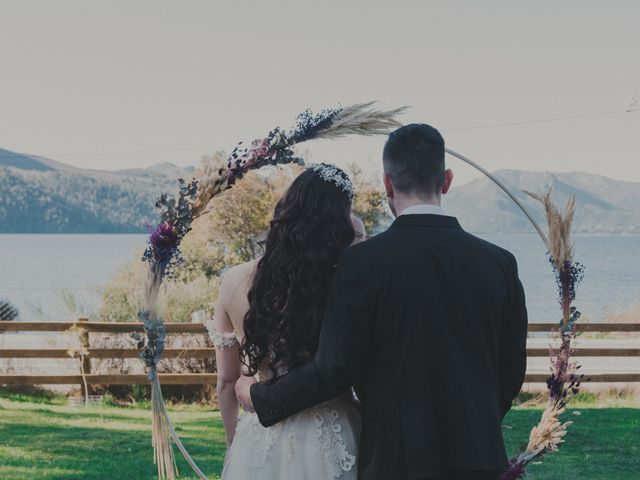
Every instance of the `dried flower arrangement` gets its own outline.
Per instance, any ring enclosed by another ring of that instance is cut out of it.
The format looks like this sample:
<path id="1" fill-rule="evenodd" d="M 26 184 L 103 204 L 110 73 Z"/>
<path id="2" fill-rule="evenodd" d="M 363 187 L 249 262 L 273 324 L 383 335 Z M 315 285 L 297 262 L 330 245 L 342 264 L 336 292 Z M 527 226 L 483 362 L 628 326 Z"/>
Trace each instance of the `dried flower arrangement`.
<path id="1" fill-rule="evenodd" d="M 561 422 L 560 417 L 565 411 L 568 402 L 578 393 L 583 377 L 578 371 L 580 366 L 571 359 L 572 344 L 576 336 L 576 323 L 581 315 L 574 305 L 577 284 L 583 279 L 584 266 L 574 261 L 574 246 L 571 240 L 571 229 L 576 207 L 574 196 L 570 197 L 563 212 L 553 203 L 551 188 L 542 196 L 527 191 L 523 192 L 543 204 L 548 230 L 548 238 L 533 216 L 506 185 L 484 168 L 458 152 L 447 148 L 446 152 L 480 171 L 502 189 L 522 211 L 532 224 L 547 247 L 549 260 L 555 275 L 562 315 L 559 325 L 561 344 L 558 349 L 550 349 L 551 374 L 547 381 L 549 395 L 546 407 L 538 424 L 531 430 L 527 446 L 523 452 L 510 459 L 508 469 L 501 475 L 501 480 L 516 480 L 524 477 L 526 473 L 526 466 L 546 453 L 557 451 L 565 436 L 572 422 Z"/>
<path id="2" fill-rule="evenodd" d="M 558 349 L 550 349 L 552 375 L 547 379 L 549 397 L 540 421 L 531 431 L 526 449 L 510 461 L 509 469 L 502 475 L 501 480 L 515 480 L 523 477 L 526 465 L 548 452 L 557 451 L 572 422 L 561 422 L 560 415 L 564 413 L 569 400 L 578 393 L 584 375 L 577 373 L 580 367 L 576 362 L 571 360 L 572 344 L 576 335 L 576 323 L 580 317 L 580 313 L 573 304 L 577 285 L 582 279 L 584 268 L 581 264 L 574 261 L 574 248 L 571 238 L 571 228 L 575 210 L 575 197 L 570 197 L 562 213 L 551 200 L 551 188 L 542 196 L 529 192 L 524 192 L 543 204 L 549 233 L 549 260 L 555 273 L 562 315 L 559 325 L 561 344 Z"/>
<path id="3" fill-rule="evenodd" d="M 288 132 L 278 127 L 272 130 L 265 138 L 253 141 L 249 147 L 239 143 L 226 161 L 216 156 L 204 166 L 189 183 L 181 179 L 177 201 L 163 194 L 155 204 L 160 212 L 160 222 L 151 234 L 148 247 L 144 253 L 143 260 L 149 263 L 149 271 L 145 291 L 145 309 L 137 314 L 144 324 L 146 337 L 137 336 L 139 347 L 143 349 L 140 356 L 148 368 L 152 394 L 152 441 L 154 449 L 154 461 L 157 465 L 159 478 L 174 480 L 178 474 L 172 443 L 177 447 L 199 478 L 207 478 L 191 458 L 177 435 L 169 418 L 164 402 L 157 372 L 157 365 L 162 355 L 166 334 L 158 304 L 158 297 L 163 280 L 172 276 L 175 268 L 180 262 L 180 242 L 190 230 L 192 221 L 207 211 L 211 199 L 230 188 L 248 172 L 269 165 L 278 165 L 303 162 L 295 157 L 292 147 L 296 144 L 314 139 L 335 139 L 350 135 L 370 135 L 385 134 L 401 125 L 395 118 L 406 108 L 382 111 L 373 108 L 374 102 L 350 106 L 326 109 L 316 114 L 307 110 L 298 115 L 295 126 Z"/>

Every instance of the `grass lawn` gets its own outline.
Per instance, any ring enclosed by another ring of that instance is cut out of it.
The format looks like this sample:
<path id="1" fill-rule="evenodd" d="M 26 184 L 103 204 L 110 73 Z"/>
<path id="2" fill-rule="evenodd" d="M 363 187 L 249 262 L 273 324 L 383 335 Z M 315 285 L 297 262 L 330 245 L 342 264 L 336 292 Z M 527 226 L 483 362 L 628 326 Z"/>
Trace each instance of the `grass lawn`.
<path id="1" fill-rule="evenodd" d="M 66 406 L 59 400 L 35 402 L 29 398 L 0 398 L 0 480 L 72 480 L 121 479 L 132 480 L 157 478 L 152 460 L 149 411 L 143 409 L 110 407 L 74 408 Z M 640 409 L 626 408 L 583 408 L 578 416 L 568 412 L 565 417 L 576 422 L 570 428 L 566 445 L 557 453 L 546 456 L 544 463 L 530 467 L 530 479 L 630 480 L 640 478 Z M 172 418 L 187 448 L 201 469 L 215 479 L 220 474 L 225 450 L 223 433 L 219 413 L 194 407 L 172 410 Z M 539 409 L 518 409 L 511 412 L 504 422 L 509 452 L 515 452 L 527 439 L 529 431 L 541 414 Z M 182 478 L 195 479 L 185 462 L 178 458 Z"/>

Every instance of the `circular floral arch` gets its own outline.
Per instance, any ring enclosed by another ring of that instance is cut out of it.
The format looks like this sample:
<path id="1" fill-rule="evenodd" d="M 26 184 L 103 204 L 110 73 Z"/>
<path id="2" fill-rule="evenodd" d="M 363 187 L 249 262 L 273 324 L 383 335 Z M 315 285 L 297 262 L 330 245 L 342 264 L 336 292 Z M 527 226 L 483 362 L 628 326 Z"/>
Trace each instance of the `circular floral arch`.
<path id="1" fill-rule="evenodd" d="M 199 170 L 189 183 L 179 178 L 179 191 L 176 199 L 163 194 L 156 203 L 160 216 L 160 222 L 151 234 L 143 259 L 149 265 L 142 311 L 138 314 L 144 325 L 147 340 L 140 356 L 148 368 L 152 394 L 152 440 L 159 479 L 176 479 L 177 471 L 172 444 L 176 446 L 199 478 L 206 480 L 206 476 L 196 465 L 176 433 L 165 406 L 157 371 L 157 364 L 162 356 L 166 334 L 158 306 L 158 294 L 163 280 L 172 275 L 175 267 L 181 261 L 179 247 L 181 241 L 190 230 L 192 221 L 208 210 L 211 199 L 230 188 L 248 172 L 265 166 L 304 162 L 293 151 L 293 145 L 314 139 L 335 139 L 350 135 L 368 136 L 388 133 L 402 124 L 395 118 L 405 111 L 406 107 L 386 111 L 374 109 L 374 102 L 322 110 L 316 114 L 307 110 L 298 115 L 294 127 L 286 131 L 277 126 L 265 138 L 256 140 L 247 145 L 240 142 L 228 158 L 214 157 Z M 575 337 L 575 323 L 581 314 L 571 305 L 575 298 L 575 286 L 581 277 L 582 267 L 573 262 L 573 253 L 569 238 L 575 203 L 572 198 L 562 213 L 551 201 L 550 192 L 543 196 L 528 193 L 543 203 L 547 217 L 549 238 L 514 194 L 492 174 L 466 157 L 448 148 L 446 152 L 479 170 L 497 184 L 518 206 L 532 223 L 547 247 L 550 260 L 556 276 L 563 315 L 559 327 L 562 343 L 559 351 L 551 353 L 552 373 L 548 380 L 549 398 L 540 422 L 532 429 L 527 449 L 510 460 L 509 468 L 502 476 L 503 480 L 517 479 L 524 475 L 526 465 L 547 452 L 556 450 L 561 442 L 569 422 L 563 424 L 558 420 L 568 401 L 578 390 L 581 378 L 576 373 L 576 365 L 570 361 L 572 341 Z"/>

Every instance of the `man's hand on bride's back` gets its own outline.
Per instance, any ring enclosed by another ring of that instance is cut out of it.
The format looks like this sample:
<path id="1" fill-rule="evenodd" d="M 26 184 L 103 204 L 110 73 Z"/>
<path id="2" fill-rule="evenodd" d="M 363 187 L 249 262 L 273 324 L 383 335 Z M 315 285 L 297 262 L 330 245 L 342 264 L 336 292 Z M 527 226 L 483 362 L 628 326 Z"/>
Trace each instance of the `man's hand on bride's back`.
<path id="1" fill-rule="evenodd" d="M 243 375 L 236 381 L 235 388 L 236 395 L 240 404 L 245 411 L 251 412 L 255 412 L 251 398 L 250 393 L 250 388 L 252 384 L 257 383 L 257 380 L 252 376 Z"/>

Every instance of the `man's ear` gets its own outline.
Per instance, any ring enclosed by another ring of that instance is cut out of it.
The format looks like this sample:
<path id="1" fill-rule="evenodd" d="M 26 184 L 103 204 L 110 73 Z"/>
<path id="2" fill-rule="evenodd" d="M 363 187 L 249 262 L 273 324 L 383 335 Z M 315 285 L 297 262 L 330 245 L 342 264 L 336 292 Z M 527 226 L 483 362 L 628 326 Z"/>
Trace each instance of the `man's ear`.
<path id="1" fill-rule="evenodd" d="M 387 197 L 390 199 L 394 198 L 394 194 L 393 185 L 390 177 L 387 173 L 383 173 L 383 181 Z"/>
<path id="2" fill-rule="evenodd" d="M 453 179 L 454 175 L 451 169 L 447 169 L 444 173 L 444 179 L 443 188 L 442 186 L 441 194 L 446 194 L 449 190 L 451 186 Z"/>

